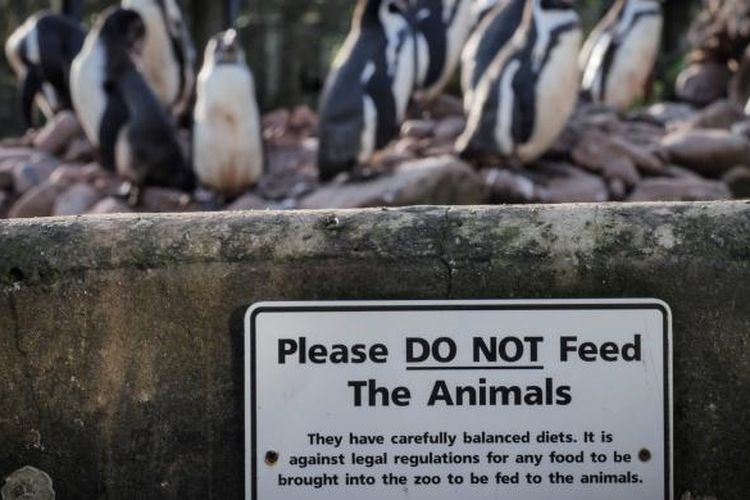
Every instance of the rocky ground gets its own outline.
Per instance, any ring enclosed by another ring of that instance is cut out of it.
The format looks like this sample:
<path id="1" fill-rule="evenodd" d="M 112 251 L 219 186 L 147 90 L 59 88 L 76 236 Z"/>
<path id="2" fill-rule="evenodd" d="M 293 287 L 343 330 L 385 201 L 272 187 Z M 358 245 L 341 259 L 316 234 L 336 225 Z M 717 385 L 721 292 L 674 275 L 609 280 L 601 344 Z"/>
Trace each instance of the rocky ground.
<path id="1" fill-rule="evenodd" d="M 659 104 L 625 117 L 604 108 L 581 105 L 560 140 L 542 160 L 525 168 L 509 165 L 468 164 L 454 156 L 451 145 L 466 125 L 459 100 L 445 96 L 404 124 L 400 139 L 378 154 L 371 166 L 322 186 L 316 179 L 317 117 L 311 109 L 278 110 L 264 116 L 263 122 L 267 153 L 267 173 L 255 188 L 234 200 L 222 200 L 206 189 L 190 193 L 155 187 L 144 188 L 137 204 L 129 200 L 126 187 L 117 177 L 101 169 L 73 114 L 61 114 L 43 129 L 16 140 L 0 142 L 0 217 L 29 217 L 99 213 L 324 208 L 349 208 L 427 204 L 542 203 L 623 201 L 676 201 L 717 200 L 750 197 L 750 121 L 739 107 L 728 101 L 718 101 L 701 111 L 684 104 Z"/>

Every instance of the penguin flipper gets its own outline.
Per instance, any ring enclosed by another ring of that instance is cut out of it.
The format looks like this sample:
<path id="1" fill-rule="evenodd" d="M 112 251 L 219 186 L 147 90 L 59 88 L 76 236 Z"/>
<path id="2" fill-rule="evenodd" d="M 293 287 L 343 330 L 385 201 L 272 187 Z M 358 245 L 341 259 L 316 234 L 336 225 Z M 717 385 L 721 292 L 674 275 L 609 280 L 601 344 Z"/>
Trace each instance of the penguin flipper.
<path id="1" fill-rule="evenodd" d="M 120 133 L 128 118 L 128 113 L 127 108 L 123 100 L 114 95 L 110 95 L 107 101 L 107 105 L 101 119 L 99 132 L 100 152 L 102 167 L 107 170 L 112 172 L 116 172 L 116 146 Z"/>
<path id="2" fill-rule="evenodd" d="M 32 127 L 36 124 L 33 116 L 34 106 L 34 102 L 37 95 L 42 89 L 42 81 L 39 77 L 36 72 L 30 69 L 19 83 L 18 91 L 21 108 L 21 112 L 26 126 Z"/>

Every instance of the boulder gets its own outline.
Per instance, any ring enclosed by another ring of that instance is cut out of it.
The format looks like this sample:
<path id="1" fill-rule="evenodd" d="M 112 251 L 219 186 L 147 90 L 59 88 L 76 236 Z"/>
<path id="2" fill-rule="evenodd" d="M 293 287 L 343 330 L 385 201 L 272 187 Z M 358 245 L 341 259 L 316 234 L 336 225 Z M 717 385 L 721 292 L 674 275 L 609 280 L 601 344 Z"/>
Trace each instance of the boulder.
<path id="1" fill-rule="evenodd" d="M 415 119 L 404 122 L 401 128 L 401 135 L 404 137 L 408 137 L 418 139 L 424 139 L 432 136 L 436 127 L 436 122 L 432 120 L 422 119 Z"/>
<path id="2" fill-rule="evenodd" d="M 656 103 L 643 110 L 639 111 L 635 118 L 651 121 L 660 125 L 666 128 L 670 128 L 676 124 L 683 123 L 691 120 L 695 115 L 696 111 L 694 107 L 688 104 L 672 102 L 664 102 L 660 103 Z"/>
<path id="3" fill-rule="evenodd" d="M 260 210 L 268 209 L 269 202 L 258 195 L 254 193 L 245 193 L 230 204 L 226 208 L 227 211 L 237 211 Z"/>
<path id="4" fill-rule="evenodd" d="M 466 119 L 462 116 L 453 116 L 444 118 L 438 122 L 434 130 L 434 137 L 436 142 L 443 143 L 451 142 L 451 145 L 459 137 L 466 127 Z"/>
<path id="5" fill-rule="evenodd" d="M 679 98 L 684 101 L 697 106 L 705 106 L 726 96 L 731 74 L 727 65 L 723 63 L 714 61 L 704 61 L 693 63 L 679 74 L 676 84 L 676 91 Z"/>
<path id="6" fill-rule="evenodd" d="M 445 156 L 408 162 L 397 167 L 392 174 L 382 176 L 371 181 L 327 185 L 301 200 L 300 207 L 308 209 L 337 208 L 357 208 L 387 206 L 430 205 L 468 205 L 484 203 L 487 199 L 487 188 L 480 175 L 467 164 L 451 156 Z"/>
<path id="7" fill-rule="evenodd" d="M 506 169 L 493 168 L 484 172 L 486 182 L 490 191 L 490 196 L 492 203 L 501 204 L 521 204 L 530 203 L 538 199 L 537 188 L 533 181 L 527 177 L 519 173 Z"/>
<path id="8" fill-rule="evenodd" d="M 102 199 L 101 193 L 91 185 L 84 183 L 76 183 L 71 186 L 61 193 L 54 202 L 53 215 L 58 216 L 64 216 L 81 215 L 87 213 L 96 203 Z"/>
<path id="9" fill-rule="evenodd" d="M 593 175 L 575 166 L 558 162 L 539 162 L 535 167 L 533 173 L 537 182 L 540 186 L 537 192 L 537 201 L 543 203 L 596 202 L 604 202 L 610 199 L 608 187 L 603 178 L 597 175 Z"/>
<path id="10" fill-rule="evenodd" d="M 13 184 L 15 192 L 22 195 L 49 178 L 58 166 L 60 165 L 60 161 L 56 158 L 41 154 L 36 154 L 27 161 L 16 164 L 13 170 Z"/>
<path id="11" fill-rule="evenodd" d="M 146 187 L 141 192 L 139 198 L 139 207 L 142 211 L 159 213 L 164 212 L 184 212 L 191 211 L 191 196 L 187 193 L 176 189 L 156 187 Z"/>
<path id="12" fill-rule="evenodd" d="M 727 184 L 734 197 L 738 199 L 750 199 L 750 167 L 744 166 L 738 166 L 726 173 L 722 180 Z"/>
<path id="13" fill-rule="evenodd" d="M 133 209 L 126 203 L 123 200 L 110 196 L 101 200 L 97 203 L 89 210 L 88 214 L 106 214 L 129 213 L 133 212 Z"/>
<path id="14" fill-rule="evenodd" d="M 46 180 L 41 183 L 31 188 L 19 199 L 15 203 L 8 214 L 10 218 L 22 218 L 45 217 L 50 216 L 54 213 L 55 202 L 58 196 L 65 190 L 65 186 L 53 183 L 48 180 Z"/>
<path id="15" fill-rule="evenodd" d="M 717 177 L 721 175 L 731 168 L 738 165 L 750 164 L 750 141 L 743 137 L 724 130 L 700 130 L 677 131 L 662 139 L 662 154 L 672 162 L 692 169 L 706 176 Z"/>
<path id="16" fill-rule="evenodd" d="M 722 182 L 701 179 L 679 178 L 653 178 L 642 181 L 632 194 L 628 201 L 635 202 L 674 201 L 703 201 L 726 200 L 732 199 L 732 194 L 727 186 Z"/>
<path id="17" fill-rule="evenodd" d="M 678 126 L 678 128 L 691 129 L 718 129 L 731 130 L 734 124 L 745 119 L 745 114 L 743 108 L 730 100 L 722 99 L 710 105 L 693 116 Z"/>
<path id="18" fill-rule="evenodd" d="M 34 146 L 38 149 L 51 155 L 56 155 L 65 151 L 73 139 L 83 134 L 83 130 L 77 117 L 73 111 L 64 111 L 57 114 L 53 120 L 49 121 L 34 139 Z"/>

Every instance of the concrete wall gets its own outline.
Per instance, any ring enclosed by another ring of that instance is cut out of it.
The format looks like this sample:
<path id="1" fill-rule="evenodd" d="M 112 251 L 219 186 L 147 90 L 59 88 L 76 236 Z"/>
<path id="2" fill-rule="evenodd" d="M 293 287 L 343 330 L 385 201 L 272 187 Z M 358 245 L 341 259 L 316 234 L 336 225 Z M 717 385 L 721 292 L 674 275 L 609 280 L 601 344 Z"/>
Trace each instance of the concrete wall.
<path id="1" fill-rule="evenodd" d="M 262 300 L 486 298 L 586 298 L 657 297 L 673 306 L 675 336 L 675 384 L 676 492 L 740 500 L 750 496 L 750 202 L 714 204 L 447 209 L 427 208 L 341 212 L 310 212 L 84 218 L 0 223 L 0 480 L 25 465 L 33 465 L 51 475 L 59 498 L 94 499 L 167 498 L 234 499 L 242 496 L 242 314 L 249 304 Z"/>

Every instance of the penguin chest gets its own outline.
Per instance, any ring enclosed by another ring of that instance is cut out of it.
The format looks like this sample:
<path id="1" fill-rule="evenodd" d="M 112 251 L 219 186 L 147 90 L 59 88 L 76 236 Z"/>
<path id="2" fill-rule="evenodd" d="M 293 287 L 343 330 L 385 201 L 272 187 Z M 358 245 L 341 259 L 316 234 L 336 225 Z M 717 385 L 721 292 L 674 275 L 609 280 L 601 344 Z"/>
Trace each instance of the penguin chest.
<path id="1" fill-rule="evenodd" d="M 626 36 L 618 45 L 608 72 L 603 74 L 604 96 L 603 103 L 618 110 L 625 110 L 643 97 L 651 73 L 658 56 L 663 22 L 661 16 L 653 15 L 640 18 Z"/>
<path id="2" fill-rule="evenodd" d="M 106 76 L 106 56 L 105 49 L 98 42 L 86 46 L 83 51 L 74 61 L 71 71 L 70 81 L 71 85 L 71 95 L 74 107 L 80 119 L 83 128 L 90 142 L 95 146 L 99 147 L 99 132 L 102 118 L 106 109 L 107 99 L 104 87 Z"/>
<path id="3" fill-rule="evenodd" d="M 522 162 L 528 163 L 543 155 L 555 141 L 565 126 L 578 98 L 580 71 L 577 59 L 582 37 L 580 30 L 571 30 L 561 35 L 538 75 L 535 87 L 535 106 L 531 138 L 526 142 L 517 146 L 516 155 Z"/>
<path id="4" fill-rule="evenodd" d="M 199 94 L 195 115 L 194 138 L 194 165 L 196 173 L 203 183 L 223 193 L 231 195 L 237 194 L 255 184 L 263 173 L 263 153 L 260 120 L 257 104 L 250 75 L 243 75 L 238 67 L 227 71 L 217 71 L 207 78 L 203 74 L 199 83 Z"/>
<path id="5" fill-rule="evenodd" d="M 161 18 L 161 13 L 154 9 L 149 9 L 147 13 L 143 16 L 146 21 L 147 29 L 147 35 L 143 54 L 142 69 L 148 81 L 163 104 L 170 106 L 177 100 L 180 94 L 181 69 L 173 52 L 173 44 L 166 27 Z"/>

